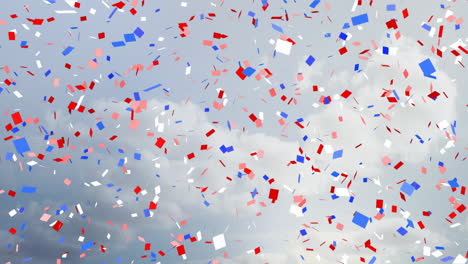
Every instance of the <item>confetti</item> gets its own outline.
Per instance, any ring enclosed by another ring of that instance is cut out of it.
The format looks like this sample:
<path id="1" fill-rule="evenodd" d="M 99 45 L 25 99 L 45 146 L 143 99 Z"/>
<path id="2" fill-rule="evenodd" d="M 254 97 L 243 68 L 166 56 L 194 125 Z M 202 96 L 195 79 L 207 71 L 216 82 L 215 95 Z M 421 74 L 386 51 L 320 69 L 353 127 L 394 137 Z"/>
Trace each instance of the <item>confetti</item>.
<path id="1" fill-rule="evenodd" d="M 214 237 L 213 238 L 213 242 L 215 250 L 218 250 L 226 247 L 226 244 L 224 234 L 220 234 Z"/>
<path id="2" fill-rule="evenodd" d="M 355 16 L 351 18 L 353 26 L 355 26 L 363 24 L 369 22 L 368 15 L 366 14 L 360 14 L 362 15 Z"/>
<path id="3" fill-rule="evenodd" d="M 468 81 L 464 59 L 468 52 L 466 30 L 467 1 L 353 1 L 348 5 L 335 1 L 178 1 L 45 1 L 5 1 L 0 18 L 2 63 L 0 67 L 0 95 L 2 139 L 0 162 L 3 174 L 0 184 L 2 236 L 0 254 L 3 263 L 343 263 L 467 263 L 467 181 L 464 175 L 468 151 L 464 110 L 468 111 L 467 93 L 462 85 Z"/>
<path id="4" fill-rule="evenodd" d="M 425 59 L 427 60 L 422 61 L 419 65 L 425 77 L 432 78 L 432 79 L 436 79 L 436 77 L 432 74 L 436 72 L 436 70 L 432 63 L 430 59 Z"/>

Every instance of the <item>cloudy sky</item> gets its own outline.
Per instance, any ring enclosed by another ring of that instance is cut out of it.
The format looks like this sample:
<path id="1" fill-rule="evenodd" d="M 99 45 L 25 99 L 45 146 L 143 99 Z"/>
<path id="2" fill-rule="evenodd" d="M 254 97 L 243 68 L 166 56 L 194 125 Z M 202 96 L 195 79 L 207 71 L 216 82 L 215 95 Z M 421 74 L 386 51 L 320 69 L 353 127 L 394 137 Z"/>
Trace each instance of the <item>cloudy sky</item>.
<path id="1" fill-rule="evenodd" d="M 463 16 L 468 13 L 468 1 L 375 1 L 299 0 L 127 1 L 24 0 L 4 2 L 0 10 L 0 97 L 2 137 L 0 160 L 0 263 L 275 263 L 437 263 L 465 264 L 468 250 L 468 223 L 465 207 L 467 125 L 465 119 L 468 94 L 464 88 L 468 80 L 463 58 L 468 37 Z"/>

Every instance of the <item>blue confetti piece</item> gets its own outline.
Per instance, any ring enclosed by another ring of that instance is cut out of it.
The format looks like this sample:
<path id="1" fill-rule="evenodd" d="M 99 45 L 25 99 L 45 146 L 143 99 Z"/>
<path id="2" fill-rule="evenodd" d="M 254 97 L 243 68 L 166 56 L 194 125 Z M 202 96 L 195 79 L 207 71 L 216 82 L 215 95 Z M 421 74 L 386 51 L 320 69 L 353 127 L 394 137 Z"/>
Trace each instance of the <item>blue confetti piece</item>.
<path id="1" fill-rule="evenodd" d="M 36 191 L 36 187 L 23 186 L 21 192 L 26 193 L 35 193 Z"/>
<path id="2" fill-rule="evenodd" d="M 450 261 L 454 259 L 454 257 L 448 256 L 441 259 L 442 262 L 446 262 Z"/>
<path id="3" fill-rule="evenodd" d="M 15 140 L 14 139 L 13 143 L 18 153 L 22 154 L 23 153 L 31 150 L 29 146 L 27 140 L 26 142 L 26 138 L 20 138 Z"/>
<path id="4" fill-rule="evenodd" d="M 451 129 L 453 134 L 456 135 L 456 128 L 455 130 L 456 126 L 456 123 L 457 125 L 456 119 L 453 124 L 449 124 L 451 125 Z"/>
<path id="5" fill-rule="evenodd" d="M 395 97 L 399 102 L 400 98 L 396 90 L 393 90 L 393 93 Z"/>
<path id="6" fill-rule="evenodd" d="M 158 84 L 156 85 L 155 85 L 151 87 L 145 89 L 144 92 L 148 92 L 155 89 L 160 88 L 158 87 L 162 86 L 162 84 Z"/>
<path id="7" fill-rule="evenodd" d="M 145 209 L 144 212 L 144 216 L 146 217 L 150 217 L 151 216 L 150 211 L 149 209 Z"/>
<path id="8" fill-rule="evenodd" d="M 304 157 L 299 155 L 297 155 L 296 160 L 297 162 L 304 163 Z"/>
<path id="9" fill-rule="evenodd" d="M 97 126 L 99 130 L 103 130 L 105 127 L 103 123 L 101 122 L 99 122 L 95 125 Z"/>
<path id="10" fill-rule="evenodd" d="M 114 15 L 116 12 L 118 8 L 116 7 L 115 7 L 110 14 L 108 18 L 111 19 Z"/>
<path id="11" fill-rule="evenodd" d="M 348 35 L 342 32 L 339 34 L 339 38 L 343 40 L 346 40 L 348 36 Z"/>
<path id="12" fill-rule="evenodd" d="M 432 27 L 425 23 L 422 25 L 422 28 L 428 31 L 431 31 Z"/>
<path id="13" fill-rule="evenodd" d="M 66 56 L 70 54 L 74 49 L 74 47 L 70 46 L 68 46 L 62 53 L 63 56 Z"/>
<path id="14" fill-rule="evenodd" d="M 416 182 L 414 182 L 410 184 L 415 188 L 413 189 L 418 190 L 421 186 Z"/>
<path id="15" fill-rule="evenodd" d="M 137 160 L 141 160 L 141 154 L 139 153 L 135 153 L 134 155 L 134 159 Z"/>
<path id="16" fill-rule="evenodd" d="M 412 185 L 407 183 L 408 182 L 403 182 L 402 187 L 401 185 L 400 191 L 410 196 L 412 195 L 415 190 L 415 189 Z"/>
<path id="17" fill-rule="evenodd" d="M 219 148 L 222 152 L 222 153 L 226 153 L 227 152 L 226 147 L 227 146 L 223 145 Z"/>
<path id="18" fill-rule="evenodd" d="M 136 101 L 140 101 L 141 100 L 140 96 L 141 95 L 137 92 L 134 93 L 134 98 Z"/>
<path id="19" fill-rule="evenodd" d="M 112 46 L 115 47 L 119 47 L 126 46 L 126 45 L 124 41 L 115 41 L 117 42 L 112 42 Z"/>
<path id="20" fill-rule="evenodd" d="M 94 242 L 92 241 L 90 241 L 81 245 L 81 249 L 82 251 L 86 251 L 88 249 L 92 248 L 94 246 Z"/>
<path id="21" fill-rule="evenodd" d="M 369 22 L 367 13 L 364 14 L 362 14 L 351 18 L 351 19 L 353 26 L 355 26 Z"/>
<path id="22" fill-rule="evenodd" d="M 252 191 L 251 195 L 253 200 L 255 197 L 258 193 L 257 189 L 256 188 Z"/>
<path id="23" fill-rule="evenodd" d="M 389 11 L 396 11 L 396 5 L 394 4 L 388 4 L 386 8 L 388 12 Z"/>
<path id="24" fill-rule="evenodd" d="M 249 77 L 254 73 L 255 73 L 256 70 L 250 67 L 248 67 L 241 73 Z"/>
<path id="25" fill-rule="evenodd" d="M 311 66 L 315 61 L 315 58 L 313 56 L 309 55 L 309 57 L 305 60 L 307 61 L 305 61 L 307 65 Z"/>
<path id="26" fill-rule="evenodd" d="M 455 178 L 453 179 L 448 181 L 448 182 L 451 187 L 452 188 L 456 188 L 460 186 L 457 181 L 457 178 Z"/>
<path id="27" fill-rule="evenodd" d="M 128 34 L 124 34 L 124 38 L 125 42 L 135 42 L 136 40 L 136 38 L 134 34 L 132 33 Z"/>
<path id="28" fill-rule="evenodd" d="M 307 231 L 305 229 L 301 229 L 303 230 L 300 230 L 300 234 L 303 236 L 306 236 L 307 235 Z"/>
<path id="29" fill-rule="evenodd" d="M 318 7 L 316 6 L 322 1 L 320 0 L 314 0 L 309 6 L 309 7 L 314 8 Z"/>
<path id="30" fill-rule="evenodd" d="M 374 264 L 377 258 L 374 256 L 373 256 L 371 260 L 370 260 L 368 264 Z"/>
<path id="31" fill-rule="evenodd" d="M 338 150 L 334 152 L 333 155 L 333 159 L 337 159 L 342 157 L 343 155 L 343 150 Z"/>
<path id="32" fill-rule="evenodd" d="M 283 29 L 279 26 L 275 24 L 272 23 L 272 28 L 277 31 L 281 33 L 284 33 Z"/>
<path id="33" fill-rule="evenodd" d="M 405 236 L 408 232 L 405 228 L 401 227 L 396 231 L 402 236 Z"/>
<path id="34" fill-rule="evenodd" d="M 424 141 L 419 135 L 415 135 L 419 140 L 419 141 L 422 145 L 424 142 Z"/>
<path id="35" fill-rule="evenodd" d="M 382 53 L 386 55 L 390 54 L 389 53 L 389 48 L 385 46 L 383 46 L 382 49 Z"/>
<path id="36" fill-rule="evenodd" d="M 144 31 L 138 27 L 134 30 L 133 34 L 135 35 L 139 38 L 140 38 L 144 35 Z"/>
<path id="37" fill-rule="evenodd" d="M 427 60 L 422 61 L 419 65 L 425 77 L 431 78 L 433 79 L 437 79 L 436 77 L 432 75 L 432 74 L 436 72 L 436 70 L 430 59 L 425 59 Z"/>
<path id="38" fill-rule="evenodd" d="M 356 212 L 352 220 L 353 223 L 365 229 L 369 221 L 369 217 L 366 216 L 358 212 Z"/>

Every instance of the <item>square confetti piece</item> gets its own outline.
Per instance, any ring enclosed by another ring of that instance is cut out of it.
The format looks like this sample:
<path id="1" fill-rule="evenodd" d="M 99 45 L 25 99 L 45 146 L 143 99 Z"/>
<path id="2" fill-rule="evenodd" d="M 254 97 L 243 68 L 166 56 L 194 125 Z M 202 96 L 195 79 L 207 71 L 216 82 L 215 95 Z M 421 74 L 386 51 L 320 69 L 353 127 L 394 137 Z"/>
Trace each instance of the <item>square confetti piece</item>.
<path id="1" fill-rule="evenodd" d="M 22 154 L 23 153 L 31 150 L 27 141 L 26 142 L 26 138 L 21 138 L 14 140 L 13 143 L 18 153 Z"/>
<path id="2" fill-rule="evenodd" d="M 357 225 L 365 229 L 369 221 L 369 218 L 366 216 L 358 212 L 356 212 L 353 217 L 352 222 Z"/>
<path id="3" fill-rule="evenodd" d="M 353 26 L 355 26 L 363 24 L 369 22 L 368 16 L 365 12 L 365 14 L 360 14 L 362 15 L 355 16 L 351 18 Z"/>
<path id="4" fill-rule="evenodd" d="M 334 152 L 333 155 L 333 159 L 335 159 L 342 158 L 343 154 L 343 150 L 338 150 Z"/>
<path id="5" fill-rule="evenodd" d="M 307 65 L 312 66 L 312 65 L 315 61 L 315 58 L 313 56 L 309 55 L 309 57 L 305 60 L 307 61 L 305 61 Z"/>
<path id="6" fill-rule="evenodd" d="M 401 188 L 400 186 L 400 191 L 408 195 L 409 196 L 411 196 L 415 190 L 415 189 L 412 185 L 407 183 L 408 182 L 403 182 Z"/>

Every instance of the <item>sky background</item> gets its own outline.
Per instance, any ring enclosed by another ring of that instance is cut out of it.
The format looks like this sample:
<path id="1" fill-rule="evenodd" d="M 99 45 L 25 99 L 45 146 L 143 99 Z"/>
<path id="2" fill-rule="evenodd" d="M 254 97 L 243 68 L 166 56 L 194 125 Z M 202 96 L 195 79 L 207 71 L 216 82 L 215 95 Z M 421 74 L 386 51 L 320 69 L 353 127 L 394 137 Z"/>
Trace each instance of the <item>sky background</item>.
<path id="1" fill-rule="evenodd" d="M 468 126 L 465 121 L 468 95 L 464 88 L 468 78 L 463 59 L 468 38 L 463 15 L 468 14 L 468 1 L 311 1 L 288 0 L 266 1 L 90 1 L 58 0 L 26 1 L 5 1 L 0 10 L 0 88 L 1 126 L 0 263 L 297 263 L 414 263 L 466 263 L 468 248 L 468 220 L 463 212 Z M 428 59 L 435 69 L 434 78 L 426 77 L 420 64 Z M 256 71 L 243 80 L 235 71 L 249 67 Z M 217 250 L 213 237 L 223 234 L 226 246 Z M 356 26 L 354 17 L 367 13 L 368 22 Z M 401 186 L 420 186 L 402 198 Z M 354 216 L 365 215 L 365 229 L 354 222 Z M 290 52 L 282 52 L 278 45 L 289 39 Z M 278 190 L 277 200 L 270 199 L 271 190 Z M 57 220 L 64 225 L 57 231 L 52 228 Z M 84 111 L 70 105 L 71 101 L 85 107 Z M 155 145 L 158 139 L 166 141 L 161 148 Z M 377 200 L 382 200 L 383 208 L 376 208 Z M 440 94 L 434 99 L 428 96 L 435 91 Z M 364 244 L 370 240 L 375 252 Z M 224 38 L 216 39 L 214 33 L 224 34 Z M 386 26 L 394 19 L 396 28 Z M 158 208 L 148 210 L 152 201 Z M 310 55 L 316 60 L 306 64 Z M 232 151 L 221 151 L 232 146 Z"/>

